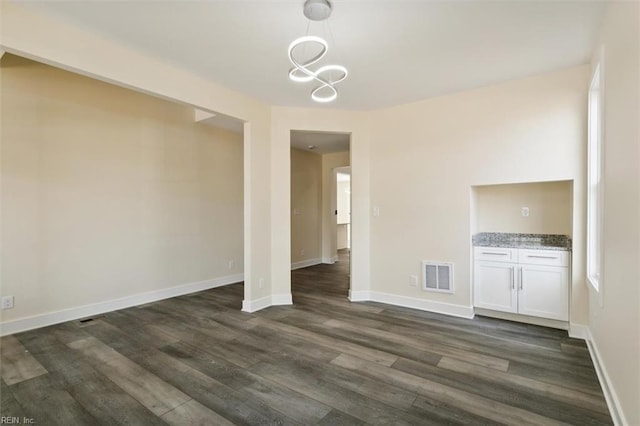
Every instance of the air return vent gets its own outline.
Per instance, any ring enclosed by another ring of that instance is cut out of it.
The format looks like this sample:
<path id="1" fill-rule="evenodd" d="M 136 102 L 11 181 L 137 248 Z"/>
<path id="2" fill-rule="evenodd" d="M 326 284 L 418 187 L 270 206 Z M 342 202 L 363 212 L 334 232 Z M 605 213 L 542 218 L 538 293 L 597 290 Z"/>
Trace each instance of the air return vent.
<path id="1" fill-rule="evenodd" d="M 453 293 L 453 264 L 451 263 L 442 262 L 422 261 L 423 283 L 423 289 L 427 291 L 431 291 L 449 293 Z"/>

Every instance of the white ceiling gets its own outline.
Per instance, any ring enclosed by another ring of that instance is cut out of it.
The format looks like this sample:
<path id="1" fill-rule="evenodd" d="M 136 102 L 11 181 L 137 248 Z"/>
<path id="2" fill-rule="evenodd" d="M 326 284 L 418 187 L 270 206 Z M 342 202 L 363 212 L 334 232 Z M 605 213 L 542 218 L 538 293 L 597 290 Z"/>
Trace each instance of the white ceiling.
<path id="1" fill-rule="evenodd" d="M 324 64 L 335 62 L 346 66 L 350 73 L 348 79 L 338 85 L 339 99 L 328 107 L 365 110 L 386 107 L 586 63 L 590 58 L 605 4 L 595 1 L 500 1 L 334 0 L 332 15 L 327 22 L 333 35 L 327 34 L 330 49 Z M 169 1 L 92 1 L 37 1 L 24 4 L 115 40 L 147 54 L 184 68 L 213 81 L 275 105 L 296 106 L 317 106 L 308 97 L 313 84 L 292 83 L 286 75 L 290 67 L 286 49 L 292 40 L 305 34 L 308 22 L 302 13 L 303 0 Z M 323 36 L 322 23 L 311 23 L 310 34 Z"/>
<path id="2" fill-rule="evenodd" d="M 290 132 L 291 146 L 294 148 L 306 151 L 310 151 L 319 154 L 324 154 L 349 151 L 350 135 L 343 133 L 337 133 L 310 131 L 301 131 L 293 130 Z"/>

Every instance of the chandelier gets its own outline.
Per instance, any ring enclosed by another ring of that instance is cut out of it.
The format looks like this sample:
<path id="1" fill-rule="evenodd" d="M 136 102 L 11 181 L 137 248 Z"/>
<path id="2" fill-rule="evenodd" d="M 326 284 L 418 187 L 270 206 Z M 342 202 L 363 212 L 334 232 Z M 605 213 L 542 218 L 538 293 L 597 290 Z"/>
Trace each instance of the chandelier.
<path id="1" fill-rule="evenodd" d="M 296 39 L 289 45 L 288 52 L 289 59 L 293 65 L 289 72 L 289 77 L 292 81 L 304 83 L 314 81 L 320 84 L 311 91 L 311 97 L 315 102 L 326 103 L 335 100 L 338 94 L 335 85 L 345 79 L 349 73 L 343 65 L 325 65 L 313 70 L 311 66 L 318 63 L 326 54 L 328 50 L 328 44 L 322 37 L 308 35 Z M 303 12 L 308 19 L 315 21 L 324 21 L 331 15 L 331 4 L 326 0 L 307 0 L 304 5 Z M 304 57 L 304 53 L 309 50 L 317 53 L 310 57 Z"/>

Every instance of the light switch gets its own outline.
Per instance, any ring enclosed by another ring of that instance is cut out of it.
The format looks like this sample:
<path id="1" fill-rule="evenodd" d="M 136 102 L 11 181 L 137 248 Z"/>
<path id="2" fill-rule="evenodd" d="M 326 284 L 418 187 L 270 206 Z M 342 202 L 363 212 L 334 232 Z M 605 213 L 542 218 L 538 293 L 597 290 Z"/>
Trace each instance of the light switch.
<path id="1" fill-rule="evenodd" d="M 418 282 L 418 278 L 417 275 L 410 275 L 409 285 L 413 287 L 417 287 Z"/>
<path id="2" fill-rule="evenodd" d="M 523 217 L 528 217 L 530 212 L 528 207 L 522 207 L 521 209 L 521 213 Z"/>
<path id="3" fill-rule="evenodd" d="M 379 217 L 380 215 L 380 208 L 378 207 L 373 207 L 373 216 L 375 217 Z"/>

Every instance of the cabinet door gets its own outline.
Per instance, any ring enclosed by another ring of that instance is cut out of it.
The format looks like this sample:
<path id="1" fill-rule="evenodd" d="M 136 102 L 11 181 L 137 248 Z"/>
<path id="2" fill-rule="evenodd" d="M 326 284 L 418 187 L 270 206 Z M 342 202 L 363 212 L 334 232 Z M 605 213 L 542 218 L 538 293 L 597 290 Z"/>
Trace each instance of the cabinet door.
<path id="1" fill-rule="evenodd" d="M 481 308 L 507 312 L 517 312 L 517 308 L 516 269 L 516 265 L 508 263 L 483 261 L 476 261 L 474 267 L 474 306 Z"/>
<path id="2" fill-rule="evenodd" d="M 519 313 L 527 315 L 564 321 L 568 321 L 569 276 L 567 267 L 560 267 L 536 265 L 521 265 L 519 271 L 520 275 L 519 280 Z"/>

